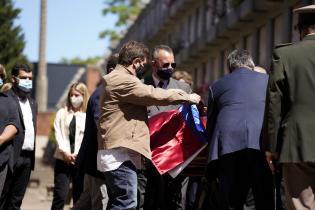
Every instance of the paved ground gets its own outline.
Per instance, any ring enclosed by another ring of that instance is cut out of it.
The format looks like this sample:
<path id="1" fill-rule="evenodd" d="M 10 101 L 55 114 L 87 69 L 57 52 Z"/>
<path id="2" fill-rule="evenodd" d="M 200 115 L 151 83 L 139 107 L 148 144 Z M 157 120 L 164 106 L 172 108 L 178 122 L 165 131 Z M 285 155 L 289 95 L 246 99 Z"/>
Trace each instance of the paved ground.
<path id="1" fill-rule="evenodd" d="M 35 169 L 31 175 L 31 180 L 27 189 L 27 191 L 22 204 L 21 210 L 50 210 L 51 205 L 52 201 L 52 192 L 48 193 L 46 188 L 53 184 L 53 168 L 48 165 L 43 163 L 42 158 L 44 149 L 47 143 L 47 138 L 38 136 L 37 138 L 36 159 Z M 66 205 L 64 210 L 70 210 L 70 205 Z"/>
<path id="2" fill-rule="evenodd" d="M 22 205 L 21 210 L 50 210 L 52 201 L 52 197 L 48 198 L 43 194 L 47 193 L 41 190 L 33 189 L 28 189 Z M 65 210 L 70 210 L 70 206 L 68 205 L 66 205 L 64 209 Z"/>
<path id="3" fill-rule="evenodd" d="M 21 210 L 50 210 L 52 201 L 52 196 L 47 196 L 47 194 L 46 189 L 40 189 L 28 188 L 27 192 L 22 204 Z M 70 210 L 70 205 L 66 205 L 64 209 L 65 210 Z"/>

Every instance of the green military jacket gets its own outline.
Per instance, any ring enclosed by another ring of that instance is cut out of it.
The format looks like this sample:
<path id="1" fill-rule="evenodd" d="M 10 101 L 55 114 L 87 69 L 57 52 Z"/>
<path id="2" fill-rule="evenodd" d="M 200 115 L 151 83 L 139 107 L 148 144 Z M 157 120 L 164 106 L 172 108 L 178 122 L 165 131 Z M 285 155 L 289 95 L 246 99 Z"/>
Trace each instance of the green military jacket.
<path id="1" fill-rule="evenodd" d="M 266 151 L 277 152 L 279 155 L 279 161 L 283 163 L 315 162 L 315 35 L 308 35 L 300 42 L 294 45 L 282 46 L 275 49 L 273 55 L 267 95 L 265 115 L 265 136 L 263 140 L 263 146 Z"/>

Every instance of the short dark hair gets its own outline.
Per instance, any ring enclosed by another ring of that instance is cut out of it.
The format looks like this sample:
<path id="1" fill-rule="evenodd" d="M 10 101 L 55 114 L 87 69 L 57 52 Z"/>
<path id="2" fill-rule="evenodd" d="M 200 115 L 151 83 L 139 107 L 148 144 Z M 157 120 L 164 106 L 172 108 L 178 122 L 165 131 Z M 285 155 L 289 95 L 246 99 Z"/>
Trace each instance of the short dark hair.
<path id="1" fill-rule="evenodd" d="M 230 71 L 231 72 L 236 69 L 238 68 L 245 67 L 253 69 L 255 66 L 252 58 L 250 54 L 247 50 L 241 49 L 236 49 L 229 54 L 227 58 L 227 64 L 228 68 Z"/>
<path id="2" fill-rule="evenodd" d="M 110 70 L 115 68 L 118 62 L 118 58 L 119 54 L 118 53 L 114 53 L 116 54 L 113 54 L 109 57 L 107 61 L 106 68 L 107 73 L 109 73 Z"/>
<path id="3" fill-rule="evenodd" d="M 300 13 L 298 17 L 298 22 L 297 26 L 300 31 L 304 29 L 309 28 L 309 27 L 313 29 L 314 27 L 315 29 L 315 13 Z"/>
<path id="4" fill-rule="evenodd" d="M 28 66 L 30 65 L 24 64 L 17 64 L 12 68 L 11 75 L 14 76 L 18 76 L 20 71 L 22 71 L 20 70 L 30 73 L 28 72 L 32 72 L 32 69 Z"/>
<path id="5" fill-rule="evenodd" d="M 172 54 L 174 54 L 172 48 L 167 45 L 159 45 L 155 46 L 152 52 L 152 58 L 153 60 L 157 58 L 157 53 L 158 55 L 159 50 L 164 50 Z"/>
<path id="6" fill-rule="evenodd" d="M 119 52 L 118 63 L 124 66 L 128 66 L 131 65 L 133 60 L 137 58 L 139 58 L 143 60 L 149 58 L 149 50 L 147 46 L 146 46 L 142 43 L 135 41 L 129 41 L 121 48 Z"/>

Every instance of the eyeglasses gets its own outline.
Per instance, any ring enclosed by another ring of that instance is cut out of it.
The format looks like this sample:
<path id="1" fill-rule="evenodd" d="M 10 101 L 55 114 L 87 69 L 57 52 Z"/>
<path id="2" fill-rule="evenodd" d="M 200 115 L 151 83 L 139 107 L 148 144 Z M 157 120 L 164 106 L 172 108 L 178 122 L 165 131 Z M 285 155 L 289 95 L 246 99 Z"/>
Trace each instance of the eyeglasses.
<path id="1" fill-rule="evenodd" d="M 162 66 L 162 68 L 168 68 L 170 65 L 174 70 L 176 67 L 176 63 L 164 63 Z"/>

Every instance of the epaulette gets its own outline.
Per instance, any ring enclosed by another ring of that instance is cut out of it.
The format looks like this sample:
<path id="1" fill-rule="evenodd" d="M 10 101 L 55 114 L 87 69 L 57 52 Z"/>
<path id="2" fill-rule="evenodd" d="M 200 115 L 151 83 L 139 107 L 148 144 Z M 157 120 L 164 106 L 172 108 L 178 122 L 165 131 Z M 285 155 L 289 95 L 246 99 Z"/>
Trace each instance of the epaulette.
<path id="1" fill-rule="evenodd" d="M 292 43 L 281 43 L 283 44 L 279 44 L 274 47 L 277 48 L 278 48 L 286 46 L 292 45 Z"/>

